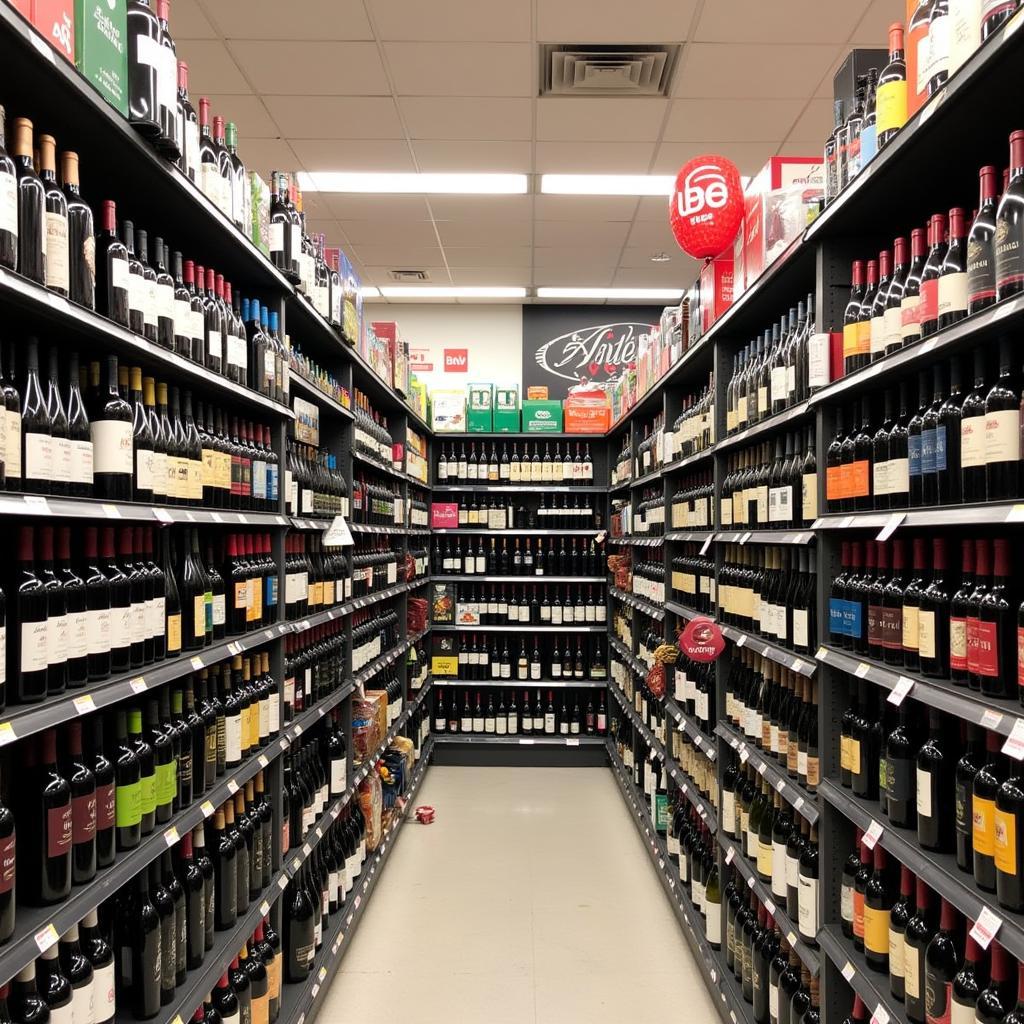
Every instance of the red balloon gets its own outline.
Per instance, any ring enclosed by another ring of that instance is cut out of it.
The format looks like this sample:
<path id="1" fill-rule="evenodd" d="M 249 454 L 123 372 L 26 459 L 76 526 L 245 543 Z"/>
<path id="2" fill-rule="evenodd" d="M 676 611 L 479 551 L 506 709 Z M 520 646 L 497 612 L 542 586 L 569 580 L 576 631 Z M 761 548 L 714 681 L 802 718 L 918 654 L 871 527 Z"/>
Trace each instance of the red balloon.
<path id="1" fill-rule="evenodd" d="M 743 187 L 738 167 L 726 158 L 716 155 L 703 155 L 691 159 L 679 170 L 670 204 L 670 224 L 678 246 L 693 257 L 700 259 L 717 257 L 731 245 L 740 226 L 744 210 Z"/>

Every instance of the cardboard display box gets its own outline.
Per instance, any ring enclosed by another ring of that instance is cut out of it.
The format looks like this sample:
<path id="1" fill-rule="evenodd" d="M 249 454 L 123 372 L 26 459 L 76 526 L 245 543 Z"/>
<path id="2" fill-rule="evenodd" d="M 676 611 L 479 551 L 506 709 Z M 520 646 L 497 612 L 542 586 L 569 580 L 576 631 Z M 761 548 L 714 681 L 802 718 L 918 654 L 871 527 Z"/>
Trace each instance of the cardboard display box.
<path id="1" fill-rule="evenodd" d="M 495 387 L 493 426 L 494 432 L 520 432 L 520 420 L 519 390 L 516 385 Z"/>
<path id="2" fill-rule="evenodd" d="M 74 55 L 78 70 L 121 115 L 128 116 L 127 45 L 126 0 L 75 0 L 74 22 L 75 26 Z"/>
<path id="3" fill-rule="evenodd" d="M 430 425 L 432 430 L 439 432 L 463 432 L 467 430 L 466 419 L 466 395 L 463 389 L 438 389 L 430 392 Z"/>
<path id="4" fill-rule="evenodd" d="M 494 390 L 492 384 L 478 384 L 468 384 L 468 428 L 469 432 L 490 433 L 493 429 L 493 420 Z"/>
<path id="5" fill-rule="evenodd" d="M 530 433 L 559 433 L 563 431 L 563 422 L 562 405 L 560 401 L 550 400 L 526 400 L 523 404 L 522 412 L 523 430 Z"/>
<path id="6" fill-rule="evenodd" d="M 732 303 L 733 262 L 731 256 L 721 256 L 702 267 L 700 275 L 700 301 L 702 333 L 707 331 L 724 313 Z"/>
<path id="7" fill-rule="evenodd" d="M 70 62 L 74 63 L 76 56 L 76 23 L 72 0 L 32 0 L 31 21 L 43 37 L 48 41 L 55 51 L 63 56 Z"/>

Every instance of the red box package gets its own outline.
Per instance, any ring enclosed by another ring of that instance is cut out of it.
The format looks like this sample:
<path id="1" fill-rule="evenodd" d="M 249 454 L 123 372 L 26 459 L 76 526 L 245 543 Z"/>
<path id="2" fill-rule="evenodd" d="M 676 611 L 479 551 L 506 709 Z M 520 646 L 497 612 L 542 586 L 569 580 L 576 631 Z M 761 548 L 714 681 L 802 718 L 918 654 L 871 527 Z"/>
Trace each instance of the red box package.
<path id="1" fill-rule="evenodd" d="M 8 0 L 8 3 L 12 6 L 24 17 L 31 22 L 31 0 Z"/>
<path id="2" fill-rule="evenodd" d="M 32 8 L 31 21 L 43 37 L 50 43 L 54 50 L 73 63 L 75 58 L 75 24 L 72 0 L 32 0 Z"/>
<path id="3" fill-rule="evenodd" d="M 721 317 L 733 302 L 733 281 L 734 263 L 731 255 L 719 257 L 707 263 L 701 268 L 700 279 L 700 292 L 701 322 L 703 331 L 707 331 L 716 320 Z"/>

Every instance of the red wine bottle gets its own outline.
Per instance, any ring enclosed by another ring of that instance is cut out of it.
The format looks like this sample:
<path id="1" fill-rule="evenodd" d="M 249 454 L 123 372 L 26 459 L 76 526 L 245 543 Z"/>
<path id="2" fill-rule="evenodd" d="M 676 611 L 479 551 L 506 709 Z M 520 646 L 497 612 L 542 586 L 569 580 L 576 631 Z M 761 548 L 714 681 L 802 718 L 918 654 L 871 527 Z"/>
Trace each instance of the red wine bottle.
<path id="1" fill-rule="evenodd" d="M 63 765 L 63 773 L 70 787 L 72 808 L 72 882 L 77 885 L 86 883 L 95 876 L 97 865 L 96 841 L 97 809 L 96 781 L 83 753 L 81 721 L 73 721 L 67 726 L 66 743 L 66 754 Z"/>
<path id="2" fill-rule="evenodd" d="M 975 1007 L 975 1016 L 976 1024 L 1001 1024 L 1014 1003 L 1015 980 L 1012 975 L 1009 956 L 997 940 L 993 940 L 990 947 L 990 975 L 988 984 L 979 995 Z"/>
<path id="3" fill-rule="evenodd" d="M 15 924 L 16 892 L 16 828 L 15 817 L 12 811 L 4 805 L 0 803 L 0 945 L 9 940 L 14 931 Z"/>
<path id="4" fill-rule="evenodd" d="M 17 173 L 13 159 L 8 154 L 6 148 L 6 112 L 0 106 L 0 197 L 0 265 L 12 270 L 17 269 L 18 241 L 18 222 Z"/>
<path id="5" fill-rule="evenodd" d="M 19 884 L 25 883 L 20 893 L 27 904 L 48 905 L 64 899 L 70 894 L 72 877 L 72 807 L 70 786 L 58 770 L 55 729 L 45 731 L 37 742 L 27 743 L 26 759 L 31 761 L 32 785 L 27 785 L 22 796 L 24 812 L 21 833 L 25 855 L 23 862 L 26 869 L 19 872 Z"/>
<path id="6" fill-rule="evenodd" d="M 949 243 L 941 268 L 938 287 L 938 329 L 945 329 L 968 315 L 967 245 L 964 209 L 958 207 L 949 210 Z"/>
<path id="7" fill-rule="evenodd" d="M 1010 137 L 1010 178 L 998 205 L 995 226 L 995 272 L 997 300 L 1002 300 L 1024 290 L 1024 130 L 1013 131 Z"/>
<path id="8" fill-rule="evenodd" d="M 936 929 L 930 913 L 931 893 L 925 881 L 918 877 L 916 884 L 916 898 L 914 914 L 907 923 L 904 940 L 905 950 L 905 1006 L 908 1019 L 918 1024 L 924 1024 L 926 1019 L 925 1008 L 926 986 L 926 953 L 928 945 Z"/>
<path id="9" fill-rule="evenodd" d="M 45 284 L 46 245 L 45 189 L 34 168 L 33 123 L 25 118 L 16 118 L 14 122 L 14 137 L 11 149 L 17 176 L 18 215 L 17 220 L 18 255 L 17 270 L 19 274 L 41 285 Z"/>
<path id="10" fill-rule="evenodd" d="M 951 1015 L 952 985 L 958 970 L 959 963 L 957 934 L 958 916 L 956 911 L 946 899 L 942 899 L 939 929 L 928 944 L 925 954 L 925 1013 L 927 1021 L 939 1021 L 949 1019 Z"/>
<path id="11" fill-rule="evenodd" d="M 921 336 L 921 317 L 922 311 L 921 282 L 927 254 L 926 233 L 924 229 L 916 228 L 911 231 L 911 263 L 908 271 L 901 301 L 901 326 L 902 342 L 904 346 L 911 344 L 919 340 Z"/>
<path id="12" fill-rule="evenodd" d="M 982 168 L 979 173 L 980 183 L 979 205 L 967 239 L 967 284 L 968 314 L 974 314 L 996 302 L 996 286 L 994 244 L 997 204 L 997 168 L 990 165 Z"/>
<path id="13" fill-rule="evenodd" d="M 934 214 L 929 221 L 928 237 L 929 251 L 921 276 L 921 337 L 926 338 L 938 331 L 939 323 L 939 279 L 947 251 L 946 232 L 946 218 L 944 214 Z"/>

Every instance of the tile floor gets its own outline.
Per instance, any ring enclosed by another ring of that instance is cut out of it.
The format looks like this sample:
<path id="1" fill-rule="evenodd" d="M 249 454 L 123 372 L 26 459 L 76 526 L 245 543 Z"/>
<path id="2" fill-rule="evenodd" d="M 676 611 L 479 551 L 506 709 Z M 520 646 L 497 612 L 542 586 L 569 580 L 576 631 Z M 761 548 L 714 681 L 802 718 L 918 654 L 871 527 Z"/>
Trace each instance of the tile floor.
<path id="1" fill-rule="evenodd" d="M 326 1024 L 606 1024 L 661 1024 L 676 1015 L 670 1007 L 687 1007 L 686 1020 L 699 1024 L 719 1019 L 610 772 L 600 768 L 578 769 L 430 767 L 417 801 L 434 806 L 438 816 L 431 826 L 407 824 L 318 1017 Z"/>

